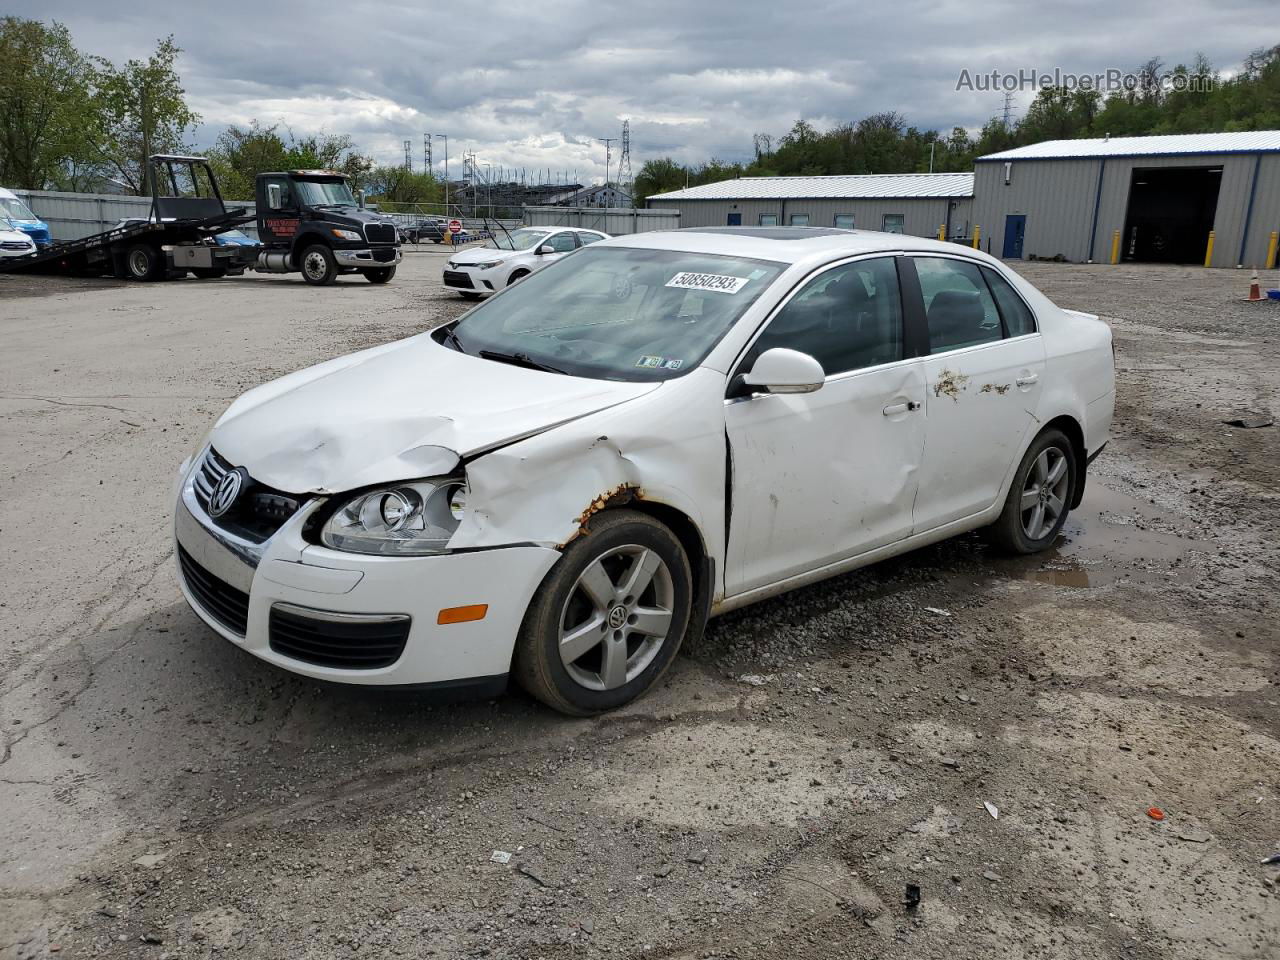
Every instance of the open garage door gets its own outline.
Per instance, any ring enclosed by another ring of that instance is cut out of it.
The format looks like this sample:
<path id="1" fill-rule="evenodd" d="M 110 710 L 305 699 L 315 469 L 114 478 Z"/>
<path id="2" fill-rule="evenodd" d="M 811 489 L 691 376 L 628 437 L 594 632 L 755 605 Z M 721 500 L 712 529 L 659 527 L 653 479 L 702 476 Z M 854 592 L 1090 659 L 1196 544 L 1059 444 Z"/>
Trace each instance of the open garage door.
<path id="1" fill-rule="evenodd" d="M 1135 169 L 1132 174 L 1123 244 L 1124 260 L 1134 262 L 1203 263 L 1208 236 L 1213 227 L 1222 175 L 1222 167 L 1161 167 Z"/>

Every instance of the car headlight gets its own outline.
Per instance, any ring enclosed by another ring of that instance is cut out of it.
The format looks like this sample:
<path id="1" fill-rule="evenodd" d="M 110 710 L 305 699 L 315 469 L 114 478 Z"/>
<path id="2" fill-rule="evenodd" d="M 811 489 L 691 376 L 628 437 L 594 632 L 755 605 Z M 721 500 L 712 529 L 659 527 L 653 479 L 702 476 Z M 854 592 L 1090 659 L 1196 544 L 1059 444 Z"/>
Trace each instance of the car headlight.
<path id="1" fill-rule="evenodd" d="M 337 238 L 350 241 L 359 241 L 363 239 L 362 235 L 356 231 L 336 228 L 332 228 L 332 234 Z"/>
<path id="2" fill-rule="evenodd" d="M 493 268 L 503 264 L 505 260 L 499 259 L 490 261 L 477 263 L 473 265 L 478 269 L 484 270 Z"/>
<path id="3" fill-rule="evenodd" d="M 401 483 L 357 495 L 338 508 L 324 525 L 319 538 L 323 544 L 334 549 L 359 553 L 385 555 L 423 555 L 443 553 L 465 514 L 467 502 L 467 489 L 464 480 L 449 478 Z"/>

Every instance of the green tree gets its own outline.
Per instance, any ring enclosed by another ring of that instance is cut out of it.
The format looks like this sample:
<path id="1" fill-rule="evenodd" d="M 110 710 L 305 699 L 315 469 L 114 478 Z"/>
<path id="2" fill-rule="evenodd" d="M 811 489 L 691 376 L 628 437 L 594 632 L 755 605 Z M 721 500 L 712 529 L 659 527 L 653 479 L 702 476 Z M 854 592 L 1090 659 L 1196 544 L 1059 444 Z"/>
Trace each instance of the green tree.
<path id="1" fill-rule="evenodd" d="M 66 28 L 57 22 L 50 24 L 8 16 L 0 19 L 0 62 L 3 66 L 3 80 L 0 84 L 0 183 L 32 190 L 65 185 L 66 171 L 83 166 L 91 157 L 94 120 L 88 106 L 92 72 L 88 60 L 76 49 Z"/>
<path id="2" fill-rule="evenodd" d="M 187 105 L 183 86 L 174 64 L 180 51 L 171 35 L 159 42 L 155 52 L 145 61 L 131 59 L 121 68 L 102 58 L 95 56 L 96 68 L 94 107 L 99 119 L 98 164 L 138 195 L 150 192 L 146 174 L 148 157 L 155 153 L 186 151 L 185 132 L 199 123 L 199 117 Z"/>
<path id="3" fill-rule="evenodd" d="M 367 175 L 365 188 L 368 195 L 386 209 L 402 204 L 429 203 L 440 203 L 443 199 L 443 186 L 429 173 L 412 171 L 402 166 L 383 166 L 372 169 Z"/>
<path id="4" fill-rule="evenodd" d="M 633 185 L 633 201 L 640 207 L 649 196 L 684 188 L 689 174 L 688 170 L 669 157 L 646 160 L 635 177 Z"/>
<path id="5" fill-rule="evenodd" d="M 361 189 L 362 181 L 373 167 L 372 159 L 358 153 L 350 136 L 320 133 L 298 138 L 288 131 L 288 141 L 280 134 L 280 124 L 265 126 L 255 119 L 247 127 L 231 126 L 220 134 L 214 146 L 208 153 L 224 198 L 246 200 L 254 198 L 256 176 L 261 173 L 297 169 L 322 169 L 338 171 L 348 176 L 354 189 Z"/>

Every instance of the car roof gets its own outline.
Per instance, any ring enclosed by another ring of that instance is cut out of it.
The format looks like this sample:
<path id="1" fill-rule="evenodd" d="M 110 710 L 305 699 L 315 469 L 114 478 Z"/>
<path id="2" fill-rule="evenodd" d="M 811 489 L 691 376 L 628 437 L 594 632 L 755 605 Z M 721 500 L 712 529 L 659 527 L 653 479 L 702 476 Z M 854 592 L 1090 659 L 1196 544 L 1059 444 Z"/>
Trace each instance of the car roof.
<path id="1" fill-rule="evenodd" d="M 991 262 L 991 258 L 977 250 L 954 243 L 904 234 L 859 230 L 806 227 L 699 227 L 665 231 L 654 231 L 618 236 L 607 241 L 608 245 L 737 256 L 790 264 L 815 262 L 868 253 L 905 251 L 953 254 Z"/>

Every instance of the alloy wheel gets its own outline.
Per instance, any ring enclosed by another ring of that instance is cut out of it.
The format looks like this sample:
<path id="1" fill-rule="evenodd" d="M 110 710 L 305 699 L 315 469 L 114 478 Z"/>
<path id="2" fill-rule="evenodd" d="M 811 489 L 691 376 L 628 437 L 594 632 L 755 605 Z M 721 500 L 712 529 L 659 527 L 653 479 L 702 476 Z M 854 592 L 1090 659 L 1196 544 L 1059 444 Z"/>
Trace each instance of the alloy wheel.
<path id="1" fill-rule="evenodd" d="M 303 267 L 306 272 L 308 277 L 314 280 L 319 280 L 324 278 L 327 268 L 327 264 L 323 255 L 317 252 L 310 252 L 304 259 Z"/>
<path id="2" fill-rule="evenodd" d="M 668 639 L 673 619 L 675 589 L 669 568 L 654 550 L 635 544 L 612 548 L 585 566 L 570 592 L 561 615 L 558 646 L 561 662 L 571 677 L 582 686 L 594 690 L 613 690 L 638 677 L 652 662 Z"/>
<path id="3" fill-rule="evenodd" d="M 1023 532 L 1030 541 L 1042 540 L 1052 531 L 1065 510 L 1070 478 L 1066 453 L 1056 446 L 1048 446 L 1039 454 L 1027 476 L 1020 503 Z"/>

